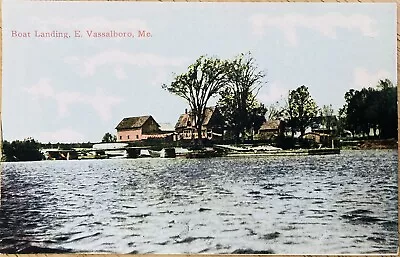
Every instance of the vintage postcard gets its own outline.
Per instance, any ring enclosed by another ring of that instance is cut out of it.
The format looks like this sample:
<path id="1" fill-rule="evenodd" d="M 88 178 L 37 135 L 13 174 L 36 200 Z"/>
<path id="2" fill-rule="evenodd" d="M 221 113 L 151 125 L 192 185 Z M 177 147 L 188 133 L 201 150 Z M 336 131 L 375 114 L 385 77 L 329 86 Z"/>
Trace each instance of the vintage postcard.
<path id="1" fill-rule="evenodd" d="M 347 254 L 396 253 L 398 244 L 398 196 L 396 18 L 396 4 L 225 3 L 51 2 L 4 0 L 2 4 L 3 19 L 2 94 L 2 157 L 0 221 L 0 253 L 113 253 L 308 254 Z"/>

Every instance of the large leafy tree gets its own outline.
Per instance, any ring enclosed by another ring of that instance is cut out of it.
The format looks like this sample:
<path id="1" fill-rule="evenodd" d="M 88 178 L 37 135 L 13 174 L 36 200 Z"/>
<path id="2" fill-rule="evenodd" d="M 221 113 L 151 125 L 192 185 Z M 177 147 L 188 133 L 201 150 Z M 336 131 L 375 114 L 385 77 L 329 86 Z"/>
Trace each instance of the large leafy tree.
<path id="1" fill-rule="evenodd" d="M 250 94 L 246 102 L 246 111 L 241 111 L 238 107 L 239 105 L 237 99 L 234 97 L 235 93 L 233 93 L 231 88 L 226 88 L 220 93 L 221 97 L 217 104 L 219 109 L 223 116 L 227 126 L 229 130 L 233 133 L 234 139 L 238 142 L 244 139 L 245 135 L 249 135 L 252 136 L 255 131 L 259 130 L 259 129 L 265 120 L 265 114 L 267 110 L 264 105 L 257 100 L 253 94 Z"/>
<path id="2" fill-rule="evenodd" d="M 341 111 L 344 117 L 345 128 L 349 130 L 354 134 L 361 134 L 369 137 L 371 129 L 376 137 L 378 129 L 380 138 L 393 138 L 397 137 L 397 87 L 394 86 L 390 80 L 386 79 L 387 80 L 380 80 L 376 88 L 363 88 L 360 90 L 356 90 L 352 89 L 345 93 L 345 99 L 346 102 Z"/>
<path id="3" fill-rule="evenodd" d="M 292 130 L 292 138 L 296 131 L 300 131 L 300 135 L 301 139 L 304 136 L 306 128 L 311 125 L 318 112 L 318 108 L 314 100 L 311 96 L 306 86 L 302 85 L 296 89 L 289 92 L 288 102 L 287 106 L 286 113 L 288 120 L 288 124 Z"/>
<path id="4" fill-rule="evenodd" d="M 398 109 L 397 102 L 397 87 L 393 85 L 393 83 L 388 79 L 384 80 L 380 80 L 377 87 L 379 92 L 379 96 L 380 102 L 376 104 L 376 108 L 380 108 L 377 111 L 378 122 L 378 126 L 380 130 L 381 137 L 386 138 L 398 138 L 398 114 L 397 107 Z"/>
<path id="5" fill-rule="evenodd" d="M 186 101 L 190 107 L 193 121 L 196 128 L 199 142 L 201 141 L 202 135 L 201 131 L 203 122 L 205 118 L 205 113 L 207 105 L 210 99 L 218 94 L 222 88 L 226 85 L 226 62 L 216 58 L 212 58 L 204 56 L 200 56 L 193 64 L 189 66 L 187 72 L 176 76 L 170 85 L 163 84 L 163 88 L 172 93 L 186 100 Z"/>
<path id="6" fill-rule="evenodd" d="M 232 131 L 237 142 L 243 139 L 246 134 L 253 134 L 253 132 L 259 129 L 265 119 L 266 108 L 255 98 L 263 84 L 264 73 L 258 69 L 254 59 L 249 52 L 246 54 L 241 54 L 230 61 L 228 61 L 225 69 L 227 82 L 220 94 L 221 98 L 217 104 L 226 121 L 228 128 Z"/>
<path id="7" fill-rule="evenodd" d="M 2 159 L 5 161 L 33 161 L 42 160 L 43 156 L 40 150 L 40 143 L 31 138 L 29 138 L 22 141 L 17 140 L 11 142 L 3 141 L 2 150 Z"/>
<path id="8" fill-rule="evenodd" d="M 353 134 L 361 134 L 368 135 L 371 128 L 375 127 L 376 123 L 376 101 L 378 96 L 376 91 L 371 88 L 364 88 L 359 91 L 352 89 L 345 94 L 346 106 L 346 123 L 349 130 L 353 132 Z"/>
<path id="9" fill-rule="evenodd" d="M 344 118 L 344 123 L 345 128 L 351 131 L 353 135 L 360 132 L 359 126 L 360 122 L 359 117 L 361 117 L 359 112 L 362 105 L 360 99 L 359 95 L 356 90 L 352 89 L 351 89 L 347 92 L 346 92 L 344 97 L 346 102 L 346 103 L 341 110 L 342 115 Z"/>

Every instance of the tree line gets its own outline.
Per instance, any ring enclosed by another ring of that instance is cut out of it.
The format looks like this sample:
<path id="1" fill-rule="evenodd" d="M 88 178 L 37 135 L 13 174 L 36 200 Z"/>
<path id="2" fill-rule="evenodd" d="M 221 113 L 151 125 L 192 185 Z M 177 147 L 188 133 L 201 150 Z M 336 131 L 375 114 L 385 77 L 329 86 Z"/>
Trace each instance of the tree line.
<path id="1" fill-rule="evenodd" d="M 70 150 L 76 148 L 92 148 L 93 144 L 89 142 L 75 143 L 42 143 L 32 138 L 27 138 L 23 140 L 17 140 L 11 141 L 4 140 L 2 144 L 2 156 L 1 161 L 13 162 L 16 161 L 36 161 L 45 159 L 43 152 L 40 150 L 45 149 L 49 149 Z"/>
<path id="2" fill-rule="evenodd" d="M 162 84 L 164 89 L 184 99 L 191 109 L 192 117 L 199 141 L 202 137 L 202 127 L 208 102 L 213 97 L 218 97 L 217 106 L 224 118 L 227 131 L 231 133 L 236 142 L 240 142 L 247 138 L 251 138 L 266 120 L 266 116 L 270 119 L 279 119 L 285 122 L 290 130 L 293 138 L 296 132 L 300 133 L 299 139 L 304 137 L 307 128 L 317 123 L 322 124 L 326 130 L 330 130 L 337 136 L 341 136 L 349 132 L 353 135 L 360 135 L 369 136 L 371 129 L 378 138 L 397 138 L 397 87 L 388 79 L 380 80 L 376 88 L 369 87 L 358 90 L 350 89 L 344 96 L 346 102 L 336 115 L 331 105 L 325 105 L 320 109 L 310 94 L 307 86 L 303 85 L 289 92 L 284 105 L 276 104 L 267 107 L 257 99 L 258 92 L 265 84 L 266 73 L 259 69 L 251 53 L 237 55 L 232 59 L 223 60 L 215 57 L 200 56 L 193 64 L 189 66 L 186 72 L 176 76 L 170 84 Z"/>
<path id="3" fill-rule="evenodd" d="M 35 161 L 43 159 L 43 155 L 40 150 L 41 144 L 33 139 L 27 139 L 22 141 L 16 140 L 11 142 L 3 141 L 2 146 L 2 161 Z"/>
<path id="4" fill-rule="evenodd" d="M 380 136 L 378 138 L 397 138 L 397 129 L 398 125 L 397 118 L 397 88 L 390 80 L 386 79 L 384 80 L 380 80 L 378 84 L 375 88 L 370 87 L 359 90 L 350 89 L 345 95 L 345 104 L 339 111 L 339 116 L 342 123 L 341 126 L 346 129 L 352 132 L 353 135 L 359 135 L 368 136 L 372 130 L 374 137 Z"/>

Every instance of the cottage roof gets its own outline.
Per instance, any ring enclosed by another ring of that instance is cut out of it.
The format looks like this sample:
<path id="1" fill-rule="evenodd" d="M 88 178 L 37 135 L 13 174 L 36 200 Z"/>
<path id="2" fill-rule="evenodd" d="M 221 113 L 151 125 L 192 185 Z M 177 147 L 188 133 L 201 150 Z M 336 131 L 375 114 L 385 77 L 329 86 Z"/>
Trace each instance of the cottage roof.
<path id="1" fill-rule="evenodd" d="M 188 113 L 181 114 L 175 126 L 175 128 L 178 128 L 187 127 L 187 125 L 190 120 L 190 117 L 191 113 L 192 112 Z M 207 126 L 212 116 L 216 109 L 215 107 L 206 107 L 205 113 L 205 117 L 202 125 L 205 126 Z"/>
<path id="2" fill-rule="evenodd" d="M 279 129 L 279 128 L 281 121 L 279 120 L 268 120 L 270 121 L 265 121 L 260 128 L 260 131 L 267 130 L 275 130 Z"/>
<path id="3" fill-rule="evenodd" d="M 189 114 L 185 113 L 186 114 L 181 114 L 175 126 L 175 128 L 179 128 L 186 127 L 189 120 Z"/>
<path id="4" fill-rule="evenodd" d="M 123 119 L 117 126 L 116 129 L 124 129 L 141 128 L 149 119 L 153 119 L 155 123 L 156 123 L 158 127 L 160 125 L 156 122 L 155 121 L 153 117 L 149 115 L 145 116 L 129 117 Z"/>

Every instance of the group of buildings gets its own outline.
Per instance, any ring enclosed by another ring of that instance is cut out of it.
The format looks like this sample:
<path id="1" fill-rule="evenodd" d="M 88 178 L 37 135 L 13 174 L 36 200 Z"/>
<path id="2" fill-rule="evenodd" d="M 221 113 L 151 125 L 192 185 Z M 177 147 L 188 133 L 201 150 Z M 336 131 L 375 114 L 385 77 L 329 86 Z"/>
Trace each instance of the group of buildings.
<path id="1" fill-rule="evenodd" d="M 133 142 L 151 139 L 173 141 L 189 140 L 196 139 L 198 136 L 192 115 L 186 109 L 184 113 L 180 115 L 175 125 L 159 123 L 150 115 L 145 116 L 129 117 L 122 119 L 116 127 L 117 133 L 117 142 Z M 205 118 L 202 125 L 202 138 L 208 140 L 219 141 L 227 139 L 223 136 L 226 134 L 224 119 L 217 107 L 207 107 L 205 114 Z M 284 135 L 287 131 L 284 121 L 276 120 L 270 120 L 264 122 L 258 131 L 255 131 L 254 135 L 254 139 L 267 140 L 280 135 Z M 318 143 L 322 141 L 329 135 L 320 131 L 321 132 L 310 131 L 307 135 L 310 139 Z"/>
<path id="2" fill-rule="evenodd" d="M 153 139 L 163 139 L 171 141 L 190 140 L 197 137 L 197 131 L 194 122 L 190 113 L 186 109 L 185 113 L 180 116 L 175 126 L 167 123 L 159 123 L 150 115 L 124 118 L 116 127 L 117 133 L 117 142 L 129 142 Z M 202 125 L 202 138 L 211 140 L 216 139 L 222 139 L 224 128 L 224 121 L 221 114 L 217 108 L 213 107 L 207 107 L 205 114 L 205 118 Z"/>

